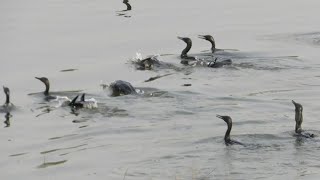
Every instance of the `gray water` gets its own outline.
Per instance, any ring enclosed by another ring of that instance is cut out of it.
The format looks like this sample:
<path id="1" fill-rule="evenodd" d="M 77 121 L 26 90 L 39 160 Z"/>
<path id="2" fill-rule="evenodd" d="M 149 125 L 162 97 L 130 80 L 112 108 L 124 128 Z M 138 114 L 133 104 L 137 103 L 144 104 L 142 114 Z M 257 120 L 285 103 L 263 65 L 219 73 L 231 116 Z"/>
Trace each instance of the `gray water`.
<path id="1" fill-rule="evenodd" d="M 1 113 L 2 125 L 0 132 L 0 179 L 113 179 L 117 180 L 172 179 L 316 179 L 320 177 L 319 105 L 320 75 L 319 50 L 320 44 L 319 1 L 313 0 L 306 1 L 290 0 L 275 1 L 231 0 L 227 1 L 207 0 L 188 1 L 182 0 L 165 0 L 161 1 L 131 0 L 132 9 L 127 11 L 121 0 L 104 1 L 64 0 L 1 0 L 0 5 L 0 84 L 11 88 L 12 101 L 16 106 L 7 122 L 5 113 Z M 136 71 L 129 60 L 137 57 L 136 53 L 146 55 L 169 54 L 158 58 L 179 67 L 179 55 L 185 44 L 176 36 L 188 36 L 194 41 L 190 54 L 199 54 L 210 48 L 209 43 L 196 37 L 199 33 L 214 35 L 218 48 L 229 50 L 217 53 L 223 57 L 233 59 L 233 66 L 216 69 L 207 68 L 163 69 L 156 71 Z M 79 93 L 65 91 L 83 90 L 89 96 L 99 101 L 99 109 L 83 109 L 74 113 L 67 107 L 56 108 L 44 101 L 40 92 L 44 90 L 44 85 L 33 77 L 44 76 L 49 78 L 52 91 L 73 97 Z M 110 83 L 119 79 L 128 81 L 143 91 L 144 95 L 134 96 L 111 97 L 100 85 Z M 304 119 L 303 128 L 319 136 L 313 139 L 298 139 L 294 136 L 294 107 L 291 100 L 301 103 L 304 108 Z M 232 116 L 233 120 L 232 137 L 248 146 L 225 146 L 223 139 L 227 126 L 221 119 L 215 118 L 216 114 Z M 173 74 L 150 82 L 143 82 L 151 77 L 171 73 Z M 1 93 L 0 98 L 4 101 L 5 96 Z M 188 88 L 182 84 L 192 84 Z M 69 69 L 76 70 L 60 72 Z"/>

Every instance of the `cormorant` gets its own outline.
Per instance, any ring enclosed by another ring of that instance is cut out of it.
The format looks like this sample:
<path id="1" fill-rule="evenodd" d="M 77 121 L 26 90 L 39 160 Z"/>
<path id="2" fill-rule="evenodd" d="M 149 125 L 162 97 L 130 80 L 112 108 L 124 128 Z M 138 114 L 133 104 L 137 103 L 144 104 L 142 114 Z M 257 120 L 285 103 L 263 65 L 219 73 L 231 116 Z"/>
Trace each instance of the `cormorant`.
<path id="1" fill-rule="evenodd" d="M 224 141 L 225 139 L 225 144 L 228 145 L 238 144 L 239 145 L 245 145 L 237 141 L 233 140 L 230 139 L 230 134 L 232 127 L 232 120 L 230 116 L 223 116 L 217 115 L 215 116 L 223 120 L 227 123 L 228 127 L 228 128 L 225 134 Z"/>
<path id="2" fill-rule="evenodd" d="M 204 39 L 210 42 L 212 46 L 211 47 L 211 51 L 213 54 L 216 50 L 216 47 L 214 38 L 210 35 L 198 35 L 199 38 Z"/>
<path id="3" fill-rule="evenodd" d="M 70 106 L 74 108 L 87 108 L 89 109 L 96 108 L 98 107 L 97 102 L 94 98 L 89 99 L 85 99 L 85 93 L 81 95 L 80 101 L 76 102 L 77 98 L 78 100 L 79 95 L 78 95 L 69 103 L 69 107 Z"/>
<path id="4" fill-rule="evenodd" d="M 111 91 L 111 96 L 118 96 L 132 94 L 136 94 L 135 88 L 128 82 L 120 80 L 118 80 L 110 84 L 109 88 Z"/>
<path id="5" fill-rule="evenodd" d="M 3 89 L 6 96 L 6 100 L 3 106 L 6 107 L 10 107 L 14 106 L 10 101 L 10 89 L 7 87 L 3 86 Z"/>
<path id="6" fill-rule="evenodd" d="M 146 58 L 142 60 L 138 60 L 136 63 L 136 68 L 139 70 L 152 70 L 156 64 L 157 67 L 158 66 L 162 65 L 161 64 L 160 61 L 155 57 L 157 56 L 153 56 Z"/>
<path id="7" fill-rule="evenodd" d="M 45 87 L 45 91 L 43 92 L 45 96 L 46 101 L 47 100 L 52 100 L 57 98 L 55 96 L 51 96 L 49 93 L 50 88 L 50 84 L 48 78 L 44 77 L 34 77 L 44 83 Z"/>
<path id="8" fill-rule="evenodd" d="M 218 68 L 222 67 L 226 65 L 230 65 L 232 64 L 232 60 L 230 59 L 223 60 L 221 61 L 217 61 L 218 57 L 217 59 L 216 57 L 214 61 L 209 61 L 207 64 L 208 67 L 214 68 Z"/>
<path id="9" fill-rule="evenodd" d="M 187 45 L 185 49 L 182 50 L 184 51 L 182 51 L 180 56 L 181 60 L 181 64 L 188 65 L 189 65 L 189 61 L 193 61 L 197 60 L 196 58 L 192 56 L 188 56 L 187 54 L 190 50 L 192 46 L 192 42 L 190 38 L 186 37 L 179 37 L 178 35 L 178 39 L 183 40 Z"/>
<path id="10" fill-rule="evenodd" d="M 303 108 L 301 104 L 297 103 L 296 102 L 292 100 L 293 105 L 294 103 L 295 109 L 295 119 L 296 123 L 295 128 L 295 133 L 299 136 L 305 137 L 308 138 L 313 138 L 314 136 L 314 134 L 311 134 L 303 131 L 301 127 L 303 120 Z"/>

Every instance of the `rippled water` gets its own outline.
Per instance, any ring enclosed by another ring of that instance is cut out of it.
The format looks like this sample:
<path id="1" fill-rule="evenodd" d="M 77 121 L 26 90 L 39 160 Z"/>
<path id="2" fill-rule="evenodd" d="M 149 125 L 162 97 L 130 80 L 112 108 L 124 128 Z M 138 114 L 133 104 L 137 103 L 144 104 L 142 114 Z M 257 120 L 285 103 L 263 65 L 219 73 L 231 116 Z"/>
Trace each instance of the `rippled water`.
<path id="1" fill-rule="evenodd" d="M 0 168 L 0 179 L 127 179 L 173 179 L 318 179 L 320 175 L 320 139 L 320 130 L 318 97 L 320 86 L 319 40 L 320 36 L 318 19 L 320 3 L 315 0 L 305 1 L 258 1 L 242 0 L 218 1 L 214 0 L 186 1 L 160 1 L 132 0 L 130 10 L 122 1 L 44 0 L 19 1 L 15 0 L 0 1 L 0 84 L 11 88 L 12 103 L 17 107 L 8 114 L 1 108 L 2 126 L 0 130 L 1 153 Z M 210 44 L 196 37 L 200 34 L 214 35 L 218 48 L 226 50 L 217 52 L 217 57 L 233 59 L 233 65 L 217 69 L 198 67 L 184 68 L 179 62 L 179 55 L 185 44 L 176 36 L 188 36 L 194 41 L 190 54 L 200 56 L 208 52 Z M 44 85 L 33 77 L 49 77 L 53 94 L 72 97 L 85 92 L 88 98 L 96 98 L 99 108 L 73 111 L 68 107 L 58 107 L 54 104 L 46 102 L 40 92 L 44 90 Z M 144 56 L 158 55 L 159 60 L 172 64 L 174 68 L 165 68 L 154 71 L 137 71 L 130 61 L 137 57 L 136 52 Z M 139 90 L 140 94 L 117 97 L 110 97 L 108 91 L 102 88 L 100 84 L 108 84 L 119 79 L 128 81 Z M 304 106 L 304 119 L 303 128 L 317 135 L 315 139 L 302 139 L 294 137 L 294 108 L 292 99 Z M 246 146 L 225 146 L 223 137 L 227 127 L 221 119 L 216 118 L 216 114 L 232 116 L 233 120 L 232 138 L 246 144 Z M 145 82 L 151 78 L 163 75 L 163 77 Z M 5 96 L 1 92 L 0 99 L 5 101 Z"/>

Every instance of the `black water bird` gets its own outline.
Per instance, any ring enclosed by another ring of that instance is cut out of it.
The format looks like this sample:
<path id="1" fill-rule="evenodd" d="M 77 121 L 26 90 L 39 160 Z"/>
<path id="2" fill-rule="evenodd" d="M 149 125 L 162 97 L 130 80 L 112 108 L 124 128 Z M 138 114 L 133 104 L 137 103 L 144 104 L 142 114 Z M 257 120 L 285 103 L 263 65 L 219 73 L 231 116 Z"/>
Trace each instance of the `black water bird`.
<path id="1" fill-rule="evenodd" d="M 44 83 L 45 87 L 45 91 L 43 92 L 46 98 L 44 99 L 49 100 L 56 99 L 56 96 L 51 96 L 49 91 L 50 89 L 50 84 L 48 78 L 44 77 L 34 77 Z"/>
<path id="2" fill-rule="evenodd" d="M 126 6 L 126 9 L 124 10 L 118 11 L 117 15 L 120 16 L 127 17 L 125 18 L 130 18 L 131 16 L 130 15 L 126 15 L 125 11 L 126 12 L 127 11 L 131 11 L 132 10 L 132 6 L 130 5 L 129 0 L 123 0 L 123 2 Z"/>
<path id="3" fill-rule="evenodd" d="M 303 131 L 301 126 L 303 121 L 303 108 L 301 104 L 297 103 L 293 100 L 292 101 L 293 105 L 294 103 L 295 109 L 295 122 L 296 120 L 295 131 L 296 135 L 300 137 L 311 138 L 315 137 L 314 136 L 314 134 L 309 134 L 311 133 L 305 132 Z"/>
<path id="4" fill-rule="evenodd" d="M 234 145 L 232 144 L 245 145 L 237 141 L 233 140 L 230 139 L 230 134 L 232 127 L 232 120 L 230 116 L 223 116 L 217 115 L 215 116 L 223 120 L 227 123 L 228 127 L 227 131 L 226 131 L 224 139 L 226 145 Z"/>
<path id="5" fill-rule="evenodd" d="M 193 61 L 197 60 L 196 58 L 192 56 L 188 56 L 187 54 L 190 50 L 192 46 L 192 42 L 190 38 L 186 37 L 180 37 L 178 36 L 177 38 L 183 41 L 187 44 L 186 48 L 182 51 L 180 56 L 181 60 L 181 64 L 188 65 L 189 65 L 189 61 Z"/>
<path id="6" fill-rule="evenodd" d="M 8 107 L 6 108 L 10 107 L 13 107 L 14 106 L 10 101 L 10 89 L 7 87 L 3 86 L 3 89 L 6 96 L 6 100 L 3 106 L 4 107 Z"/>
<path id="7" fill-rule="evenodd" d="M 129 0 L 123 0 L 123 2 L 127 7 L 127 9 L 125 10 L 122 11 L 128 11 L 132 10 L 132 8 L 130 4 L 129 5 Z"/>
<path id="8" fill-rule="evenodd" d="M 84 92 L 80 98 L 80 101 L 77 101 L 77 100 L 79 96 L 78 94 L 69 104 L 72 108 L 86 108 L 91 109 L 96 108 L 98 107 L 97 102 L 96 100 L 92 98 L 90 99 L 85 99 L 85 94 Z"/>
<path id="9" fill-rule="evenodd" d="M 214 68 L 218 68 L 222 67 L 226 65 L 230 65 L 232 64 L 232 60 L 230 59 L 223 60 L 221 61 L 216 61 L 219 59 L 217 58 L 216 57 L 214 61 L 209 61 L 207 64 L 208 67 Z"/>
<path id="10" fill-rule="evenodd" d="M 148 57 L 142 60 L 138 60 L 136 63 L 135 61 L 136 67 L 138 70 L 150 70 L 154 69 L 155 66 L 161 66 L 161 65 L 160 61 L 155 57 L 157 56 L 150 56 L 152 57 Z"/>
<path id="11" fill-rule="evenodd" d="M 210 35 L 198 35 L 199 38 L 209 41 L 211 44 L 211 51 L 213 54 L 216 50 L 216 46 L 214 38 Z"/>
<path id="12" fill-rule="evenodd" d="M 109 89 L 111 92 L 111 96 L 118 96 L 132 94 L 136 94 L 136 91 L 134 87 L 128 82 L 120 80 L 118 80 L 110 84 Z"/>

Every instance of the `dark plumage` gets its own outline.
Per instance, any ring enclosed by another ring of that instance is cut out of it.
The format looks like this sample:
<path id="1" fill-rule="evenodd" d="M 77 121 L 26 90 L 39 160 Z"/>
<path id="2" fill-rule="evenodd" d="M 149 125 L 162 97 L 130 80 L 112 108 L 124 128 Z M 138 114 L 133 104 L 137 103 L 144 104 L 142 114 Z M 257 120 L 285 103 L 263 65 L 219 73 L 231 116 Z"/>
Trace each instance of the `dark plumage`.
<path id="1" fill-rule="evenodd" d="M 181 60 L 181 64 L 188 65 L 189 65 L 189 61 L 193 61 L 197 60 L 196 58 L 192 56 L 188 56 L 187 54 L 190 50 L 192 46 L 192 42 L 190 38 L 186 37 L 179 37 L 177 38 L 183 41 L 187 44 L 186 48 L 182 51 L 180 56 Z"/>
<path id="2" fill-rule="evenodd" d="M 45 99 L 48 100 L 56 99 L 58 97 L 50 95 L 50 91 L 49 93 L 50 88 L 50 84 L 48 78 L 44 77 L 34 77 L 44 83 L 45 87 L 45 91 L 43 92 L 45 96 Z"/>
<path id="3" fill-rule="evenodd" d="M 216 47 L 214 38 L 210 35 L 198 35 L 199 38 L 204 39 L 210 42 L 212 46 L 211 47 L 211 51 L 213 54 L 216 50 Z"/>
<path id="4" fill-rule="evenodd" d="M 293 105 L 294 103 L 295 109 L 295 119 L 296 123 L 295 128 L 295 133 L 299 136 L 309 138 L 313 138 L 314 136 L 314 134 L 311 134 L 303 131 L 301 126 L 303 121 L 303 108 L 301 104 L 297 103 L 296 102 L 292 100 Z"/>
<path id="5" fill-rule="evenodd" d="M 136 94 L 135 88 L 128 82 L 120 80 L 118 80 L 110 84 L 109 88 L 111 91 L 111 96 L 118 96 L 132 94 Z"/>
<path id="6" fill-rule="evenodd" d="M 230 139 L 230 134 L 232 127 L 232 120 L 230 116 L 222 116 L 218 115 L 215 117 L 217 117 L 223 120 L 227 123 L 228 127 L 227 131 L 226 131 L 224 139 L 227 146 L 228 145 L 234 145 L 232 144 L 245 145 L 237 141 L 233 140 Z"/>

